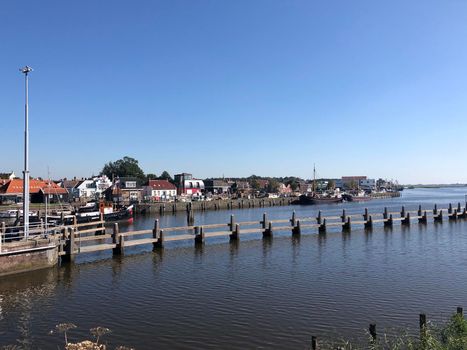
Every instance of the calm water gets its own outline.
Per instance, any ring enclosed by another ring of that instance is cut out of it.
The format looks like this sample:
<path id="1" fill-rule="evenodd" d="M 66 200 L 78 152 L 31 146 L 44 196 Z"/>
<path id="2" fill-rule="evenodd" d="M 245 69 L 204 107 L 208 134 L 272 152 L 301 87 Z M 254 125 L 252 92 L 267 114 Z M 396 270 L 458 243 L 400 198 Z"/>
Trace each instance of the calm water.
<path id="1" fill-rule="evenodd" d="M 425 226 L 414 224 L 409 228 L 401 228 L 397 222 L 391 231 L 378 226 L 370 233 L 354 226 L 350 235 L 343 235 L 337 230 L 321 237 L 313 232 L 305 232 L 300 238 L 292 239 L 289 232 L 275 233 L 273 239 L 263 240 L 260 235 L 242 236 L 239 245 L 229 244 L 226 238 L 210 239 L 202 249 L 194 249 L 192 242 L 171 242 L 162 253 L 153 253 L 150 246 L 127 248 L 125 258 L 113 258 L 108 251 L 79 257 L 74 265 L 0 279 L 0 344 L 18 344 L 31 349 L 50 349 L 62 344 L 62 338 L 47 333 L 59 322 L 73 322 L 80 327 L 69 334 L 72 341 L 86 337 L 89 329 L 97 325 L 108 327 L 114 332 L 107 339 L 110 345 L 131 345 L 139 349 L 252 349 L 306 349 L 313 334 L 322 338 L 340 334 L 347 336 L 362 335 L 370 322 L 376 322 L 379 328 L 408 326 L 417 329 L 419 312 L 426 312 L 430 318 L 443 319 L 459 305 L 467 306 L 467 221 L 436 224 L 430 223 Z M 315 207 L 294 207 L 299 217 L 316 215 L 318 208 L 327 214 L 340 213 L 344 207 L 348 213 L 362 213 L 365 206 L 371 211 L 381 212 L 384 206 L 397 210 L 403 205 L 408 209 L 417 209 L 419 204 L 431 209 L 434 203 L 442 204 L 464 202 L 467 188 L 405 190 L 401 198 Z M 239 221 L 259 220 L 264 211 L 272 218 L 290 218 L 293 207 L 273 207 L 239 210 L 196 213 L 196 224 L 228 222 L 231 211 Z M 161 217 L 161 226 L 185 225 L 185 216 L 181 214 Z M 120 230 L 151 228 L 155 217 L 138 217 L 133 225 Z"/>

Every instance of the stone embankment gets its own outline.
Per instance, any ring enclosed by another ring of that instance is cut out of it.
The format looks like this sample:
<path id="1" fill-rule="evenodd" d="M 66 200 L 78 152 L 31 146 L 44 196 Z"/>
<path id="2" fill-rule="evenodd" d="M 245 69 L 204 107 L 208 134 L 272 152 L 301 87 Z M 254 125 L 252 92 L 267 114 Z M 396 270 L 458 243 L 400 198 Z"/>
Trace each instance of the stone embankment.
<path id="1" fill-rule="evenodd" d="M 186 202 L 165 202 L 143 203 L 136 205 L 136 213 L 173 213 L 182 211 L 197 210 L 195 211 L 214 210 L 229 210 L 233 209 L 256 208 L 263 207 L 284 206 L 291 205 L 293 201 L 298 198 L 292 197 L 287 198 L 265 198 L 243 199 L 221 200 Z"/>

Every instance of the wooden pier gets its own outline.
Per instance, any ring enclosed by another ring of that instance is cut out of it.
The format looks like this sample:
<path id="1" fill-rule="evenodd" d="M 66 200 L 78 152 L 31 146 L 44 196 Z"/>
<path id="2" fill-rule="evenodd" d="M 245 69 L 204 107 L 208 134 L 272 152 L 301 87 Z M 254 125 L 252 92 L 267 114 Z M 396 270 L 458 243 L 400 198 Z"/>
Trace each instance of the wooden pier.
<path id="1" fill-rule="evenodd" d="M 299 218 L 293 211 L 290 218 L 271 220 L 265 212 L 260 220 L 237 222 L 235 216 L 231 215 L 228 222 L 216 224 L 195 225 L 193 211 L 187 211 L 187 226 L 167 227 L 161 227 L 158 219 L 154 220 L 154 225 L 152 229 L 125 232 L 121 232 L 118 223 L 113 223 L 112 227 L 106 226 L 103 220 L 97 222 L 77 224 L 53 227 L 44 235 L 39 228 L 35 229 L 38 239 L 47 239 L 49 243 L 55 244 L 58 254 L 63 261 L 72 261 L 77 255 L 102 251 L 112 251 L 113 255 L 123 255 L 126 248 L 142 245 L 152 245 L 153 249 L 163 249 L 166 243 L 177 241 L 192 241 L 195 246 L 203 245 L 206 240 L 216 237 L 226 237 L 231 242 L 236 242 L 246 235 L 260 234 L 265 238 L 273 236 L 275 232 L 291 231 L 291 235 L 295 236 L 305 233 L 316 233 L 324 236 L 329 229 L 340 229 L 345 235 L 355 229 L 371 230 L 376 225 L 391 227 L 397 222 L 402 226 L 409 226 L 414 224 L 425 225 L 432 221 L 434 224 L 441 223 L 445 220 L 453 221 L 467 219 L 467 203 L 463 207 L 459 202 L 456 207 L 450 204 L 447 208 L 439 209 L 436 204 L 433 209 L 423 209 L 420 205 L 417 210 L 407 211 L 403 205 L 400 211 L 390 212 L 385 208 L 380 212 L 370 213 L 366 207 L 361 214 L 348 214 L 344 208 L 340 215 L 326 216 L 319 210 L 317 217 L 305 217 Z M 11 254 L 10 246 L 19 242 L 7 242 L 4 238 L 8 229 L 3 222 L 0 228 L 0 256 L 7 251 Z"/>

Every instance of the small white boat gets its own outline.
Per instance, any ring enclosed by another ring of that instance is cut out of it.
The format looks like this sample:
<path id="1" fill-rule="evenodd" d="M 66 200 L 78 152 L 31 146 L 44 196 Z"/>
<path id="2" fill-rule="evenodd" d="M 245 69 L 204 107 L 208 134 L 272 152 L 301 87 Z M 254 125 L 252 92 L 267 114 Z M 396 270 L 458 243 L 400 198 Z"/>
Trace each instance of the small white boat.
<path id="1" fill-rule="evenodd" d="M 10 210 L 8 210 L 0 212 L 0 218 L 16 218 L 18 210 L 12 209 Z"/>

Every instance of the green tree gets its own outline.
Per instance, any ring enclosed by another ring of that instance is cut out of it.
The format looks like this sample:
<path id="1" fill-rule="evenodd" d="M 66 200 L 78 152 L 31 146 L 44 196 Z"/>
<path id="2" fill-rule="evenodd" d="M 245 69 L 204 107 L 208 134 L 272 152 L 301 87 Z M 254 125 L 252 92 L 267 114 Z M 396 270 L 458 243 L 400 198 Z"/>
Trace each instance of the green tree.
<path id="1" fill-rule="evenodd" d="M 336 189 L 335 188 L 335 181 L 333 180 L 329 180 L 327 185 L 327 189 L 330 190 Z"/>
<path id="2" fill-rule="evenodd" d="M 280 185 L 278 181 L 273 179 L 272 179 L 268 181 L 267 189 L 268 193 L 277 193 L 279 190 Z"/>
<path id="3" fill-rule="evenodd" d="M 256 178 L 254 178 L 250 181 L 250 185 L 251 187 L 254 191 L 258 191 L 260 189 L 260 185 Z"/>
<path id="4" fill-rule="evenodd" d="M 297 181 L 295 180 L 290 180 L 286 182 L 286 185 L 290 185 L 290 188 L 293 190 L 291 191 L 296 191 L 299 185 Z"/>
<path id="5" fill-rule="evenodd" d="M 164 180 L 166 180 L 172 183 L 173 183 L 173 179 L 170 174 L 166 171 L 163 171 L 160 177 L 159 178 L 159 179 Z"/>
<path id="6" fill-rule="evenodd" d="M 153 180 L 158 179 L 157 175 L 156 174 L 148 173 L 150 174 L 146 174 L 146 180 Z"/>
<path id="7" fill-rule="evenodd" d="M 143 181 L 146 179 L 144 172 L 140 167 L 137 160 L 130 157 L 126 156 L 114 162 L 110 162 L 105 165 L 100 173 L 105 175 L 110 178 L 113 178 L 114 176 L 123 177 L 135 177 Z"/>

